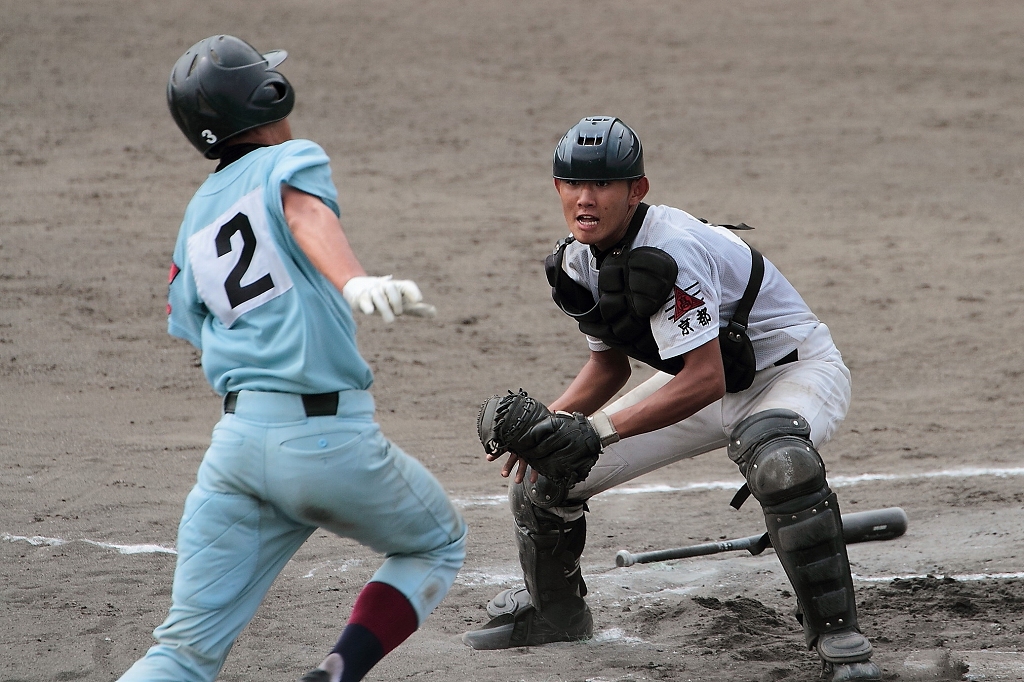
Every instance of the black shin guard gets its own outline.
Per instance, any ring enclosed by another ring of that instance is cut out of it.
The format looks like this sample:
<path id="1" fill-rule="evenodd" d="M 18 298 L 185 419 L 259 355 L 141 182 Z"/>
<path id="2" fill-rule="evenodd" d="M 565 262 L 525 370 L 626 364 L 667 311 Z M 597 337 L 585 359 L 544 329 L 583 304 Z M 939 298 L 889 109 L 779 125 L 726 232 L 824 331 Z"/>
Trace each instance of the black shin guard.
<path id="1" fill-rule="evenodd" d="M 789 410 L 773 409 L 755 414 L 742 421 L 731 436 L 729 454 L 745 476 L 750 490 L 764 510 L 768 534 L 797 597 L 806 640 L 809 647 L 817 647 L 819 655 L 827 662 L 844 664 L 869 660 L 872 646 L 859 632 L 852 579 L 837 498 L 827 485 L 824 464 L 810 440 L 810 427 L 802 416 Z"/>
<path id="2" fill-rule="evenodd" d="M 857 617 L 852 578 L 844 539 L 842 533 L 842 523 L 836 495 L 826 488 L 827 497 L 812 506 L 796 511 L 765 508 L 766 523 L 772 543 L 797 596 L 808 646 L 814 646 L 820 635 L 847 630 L 858 630 Z M 843 654 L 838 652 L 829 656 L 850 660 L 865 660 L 871 653 L 870 646 L 863 650 L 859 646 Z"/>
<path id="3" fill-rule="evenodd" d="M 586 519 L 581 515 L 577 520 L 566 522 L 557 515 L 539 507 L 530 500 L 523 484 L 512 486 L 510 497 L 516 531 L 516 540 L 525 581 L 534 607 L 542 614 L 548 605 L 573 597 L 582 597 L 587 593 L 579 563 L 586 540 Z"/>
<path id="4" fill-rule="evenodd" d="M 531 500 L 526 484 L 515 484 L 510 487 L 509 496 L 515 523 L 515 535 L 529 598 L 529 602 L 513 595 L 519 590 L 507 591 L 488 604 L 488 613 L 494 603 L 497 612 L 484 627 L 464 633 L 462 641 L 478 651 L 590 639 L 593 631 L 592 615 L 583 597 L 586 591 L 579 564 L 585 542 L 585 520 L 581 508 L 577 518 L 567 522 L 560 515 L 539 506 Z"/>

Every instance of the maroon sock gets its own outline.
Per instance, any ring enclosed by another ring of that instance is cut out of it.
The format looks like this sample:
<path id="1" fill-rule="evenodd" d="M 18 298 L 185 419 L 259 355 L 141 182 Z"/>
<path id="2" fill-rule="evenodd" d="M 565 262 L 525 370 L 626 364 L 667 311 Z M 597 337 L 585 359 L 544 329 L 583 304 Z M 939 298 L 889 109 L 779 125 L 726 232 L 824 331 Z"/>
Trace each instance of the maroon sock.
<path id="1" fill-rule="evenodd" d="M 393 587 L 382 582 L 369 582 L 358 596 L 348 623 L 332 652 L 340 655 L 345 663 L 341 682 L 358 682 L 379 661 L 413 633 L 418 628 L 418 618 L 414 609 L 406 597 Z"/>

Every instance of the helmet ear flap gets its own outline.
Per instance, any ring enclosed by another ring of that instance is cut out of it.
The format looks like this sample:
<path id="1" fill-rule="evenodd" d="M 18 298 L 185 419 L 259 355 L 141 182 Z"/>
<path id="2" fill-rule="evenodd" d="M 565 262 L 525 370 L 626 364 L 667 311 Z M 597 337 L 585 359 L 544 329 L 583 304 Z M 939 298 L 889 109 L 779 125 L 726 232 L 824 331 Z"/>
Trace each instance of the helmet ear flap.
<path id="1" fill-rule="evenodd" d="M 252 104 L 262 107 L 266 107 L 273 106 L 282 102 L 287 98 L 289 89 L 287 84 L 275 79 L 267 81 L 255 90 L 251 99 Z"/>

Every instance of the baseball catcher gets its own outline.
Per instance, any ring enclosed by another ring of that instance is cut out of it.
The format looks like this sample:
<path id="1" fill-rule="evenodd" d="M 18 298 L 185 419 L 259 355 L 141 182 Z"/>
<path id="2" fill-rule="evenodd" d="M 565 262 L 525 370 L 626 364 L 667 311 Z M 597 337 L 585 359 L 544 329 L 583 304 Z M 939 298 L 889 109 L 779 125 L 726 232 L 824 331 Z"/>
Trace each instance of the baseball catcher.
<path id="1" fill-rule="evenodd" d="M 586 540 L 586 501 L 594 495 L 672 462 L 724 448 L 747 480 L 733 504 L 752 496 L 764 510 L 767 532 L 796 595 L 806 643 L 820 658 L 823 679 L 833 682 L 879 680 L 882 672 L 871 660 L 872 646 L 860 630 L 838 499 L 829 486 L 819 448 L 831 438 L 849 410 L 851 377 L 828 330 L 777 267 L 735 234 L 746 225 L 712 225 L 676 208 L 642 203 L 649 189 L 640 138 L 618 118 L 586 117 L 568 131 L 553 153 L 553 179 L 570 235 L 560 240 L 544 264 L 554 303 L 577 323 L 589 346 L 590 358 L 562 394 L 546 406 L 522 391 L 486 400 L 479 415 L 479 436 L 490 461 L 508 452 L 501 475 L 514 476 L 509 495 L 525 586 L 506 589 L 488 602 L 489 623 L 462 636 L 475 649 L 497 649 L 588 639 L 594 628 L 580 562 Z M 634 359 L 658 371 L 652 378 L 608 405 L 629 380 Z"/>

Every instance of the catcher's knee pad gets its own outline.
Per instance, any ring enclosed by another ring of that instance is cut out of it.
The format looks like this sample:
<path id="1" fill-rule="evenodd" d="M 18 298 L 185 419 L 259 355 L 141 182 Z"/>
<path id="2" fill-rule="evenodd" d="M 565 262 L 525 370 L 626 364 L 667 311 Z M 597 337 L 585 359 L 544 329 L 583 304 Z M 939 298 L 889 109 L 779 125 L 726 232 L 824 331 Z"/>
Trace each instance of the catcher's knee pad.
<path id="1" fill-rule="evenodd" d="M 561 601 L 571 596 L 582 597 L 587 593 L 579 562 L 586 540 L 586 523 L 584 515 L 573 521 L 565 521 L 559 516 L 534 504 L 527 493 L 525 483 L 511 485 L 509 494 L 515 525 L 515 535 L 525 582 L 535 608 L 542 612 L 545 606 Z"/>
<path id="2" fill-rule="evenodd" d="M 728 451 L 730 458 L 737 464 L 744 475 L 751 493 L 765 508 L 791 505 L 802 508 L 819 500 L 826 492 L 824 463 L 810 440 L 810 427 L 802 416 L 790 410 L 772 409 L 754 414 L 740 422 L 731 435 Z"/>

